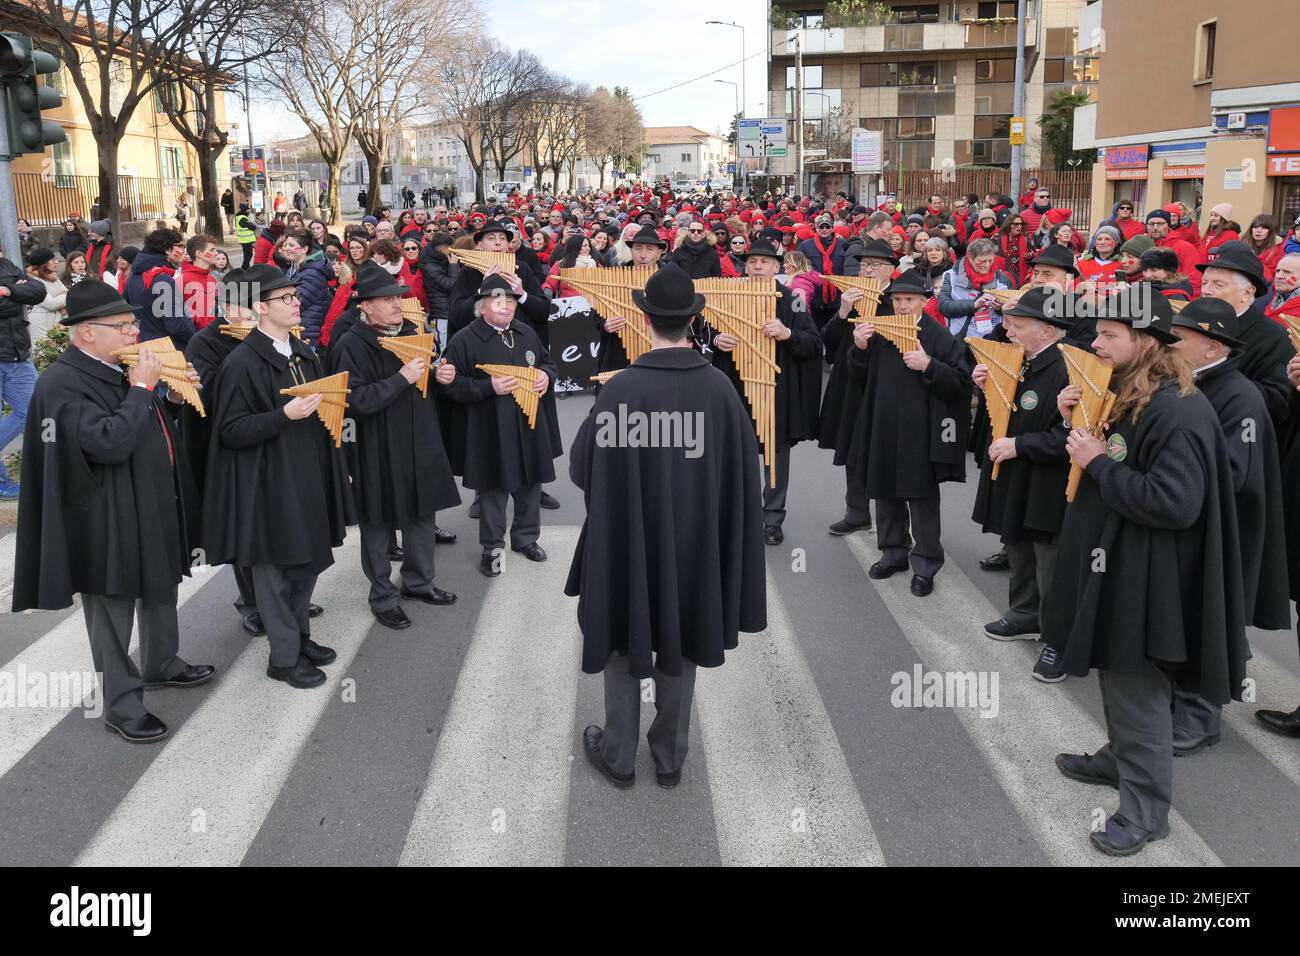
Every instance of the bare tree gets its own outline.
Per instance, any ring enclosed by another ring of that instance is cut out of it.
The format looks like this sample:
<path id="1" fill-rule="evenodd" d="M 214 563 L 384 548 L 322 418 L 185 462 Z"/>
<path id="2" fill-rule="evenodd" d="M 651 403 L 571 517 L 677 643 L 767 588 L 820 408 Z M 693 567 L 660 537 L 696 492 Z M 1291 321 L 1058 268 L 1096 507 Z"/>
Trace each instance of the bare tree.
<path id="1" fill-rule="evenodd" d="M 497 170 L 499 179 L 504 179 L 509 162 L 522 152 L 526 144 L 527 125 L 521 123 L 521 118 L 527 113 L 530 100 L 538 93 L 544 90 L 550 74 L 534 54 L 526 50 L 520 50 L 507 59 L 502 58 L 496 63 L 489 65 L 485 73 L 489 81 L 488 96 L 484 110 L 485 129 L 489 153 Z"/>
<path id="2" fill-rule="evenodd" d="M 435 88 L 435 102 L 439 112 L 463 146 L 475 175 L 477 200 L 484 201 L 483 173 L 486 160 L 486 116 L 492 83 L 487 74 L 500 49 L 495 41 L 477 38 L 454 49 L 437 70 L 438 82 Z"/>

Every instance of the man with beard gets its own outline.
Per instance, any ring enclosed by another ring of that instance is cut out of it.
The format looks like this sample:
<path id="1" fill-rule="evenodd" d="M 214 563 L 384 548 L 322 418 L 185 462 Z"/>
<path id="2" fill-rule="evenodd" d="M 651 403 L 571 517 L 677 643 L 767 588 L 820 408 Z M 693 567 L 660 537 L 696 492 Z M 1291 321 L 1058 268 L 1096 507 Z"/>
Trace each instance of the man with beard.
<path id="1" fill-rule="evenodd" d="M 386 627 L 403 630 L 412 623 L 400 605 L 401 598 L 438 606 L 455 603 L 456 595 L 433 585 L 436 511 L 457 505 L 460 499 L 444 448 L 432 394 L 423 397 L 416 386 L 429 365 L 420 357 L 404 361 L 380 345 L 384 338 L 416 334 L 418 328 L 402 319 L 402 297 L 407 288 L 381 270 L 360 271 L 354 293 L 362 318 L 335 345 L 338 370 L 348 372 L 349 410 L 356 424 L 355 440 L 345 444 L 349 469 L 360 520 L 362 569 L 370 583 L 369 604 L 377 620 Z M 401 589 L 395 588 L 390 577 L 389 549 L 397 529 L 402 531 Z M 456 367 L 444 362 L 437 367 L 436 383 L 443 387 L 455 379 Z"/>
<path id="2" fill-rule="evenodd" d="M 758 450 L 749 416 L 727 380 L 689 346 L 686 328 L 705 303 L 684 271 L 670 263 L 633 295 L 649 329 L 652 347 L 602 391 L 574 440 L 570 468 L 572 480 L 584 490 L 587 512 L 565 591 L 579 597 L 578 618 L 583 637 L 582 670 L 605 675 L 605 726 L 586 726 L 582 742 L 589 761 L 618 789 L 634 786 L 643 678 L 654 678 L 656 718 L 647 735 L 660 787 L 677 787 L 686 755 L 696 668 L 723 665 L 725 653 L 738 647 L 738 632 L 759 632 L 766 627 L 764 558 L 759 536 L 762 521 L 756 469 Z M 682 422 L 681 442 L 651 447 L 619 440 L 617 420 L 634 415 L 673 417 Z M 697 449 L 684 439 L 689 423 L 698 423 Z"/>
<path id="3" fill-rule="evenodd" d="M 911 592 L 921 598 L 932 593 L 934 577 L 945 561 L 940 538 L 940 484 L 946 481 L 965 481 L 965 455 L 970 424 L 971 370 L 964 345 L 939 324 L 922 316 L 932 286 L 911 269 L 897 277 L 887 289 L 895 315 L 918 321 L 918 348 L 903 353 L 891 342 L 877 336 L 871 322 L 856 325 L 849 361 L 852 374 L 864 386 L 848 456 L 849 481 L 861 489 L 860 495 L 876 502 L 877 535 L 882 557 L 867 572 L 872 579 L 883 580 L 912 566 Z"/>
<path id="4" fill-rule="evenodd" d="M 1201 295 L 1201 273 L 1197 271 L 1201 264 L 1200 254 L 1196 247 L 1185 241 L 1170 234 L 1171 215 L 1162 208 L 1149 211 L 1146 218 L 1147 234 L 1153 241 L 1157 247 L 1171 249 L 1177 254 L 1179 263 L 1179 272 L 1188 277 L 1193 286 L 1193 297 Z"/>
<path id="5" fill-rule="evenodd" d="M 26 422 L 24 470 L 18 519 L 12 611 L 67 608 L 79 592 L 95 668 L 101 676 L 105 726 L 132 743 L 156 742 L 168 735 L 167 726 L 144 707 L 144 690 L 159 687 L 194 687 L 209 681 L 216 671 L 211 665 L 188 665 L 178 654 L 177 585 L 190 568 L 192 542 L 188 538 L 190 484 L 186 459 L 170 414 L 154 391 L 162 371 L 159 357 L 143 349 L 136 367 L 124 370 L 115 353 L 137 342 L 138 326 L 132 306 L 106 284 L 89 278 L 69 290 L 62 324 L 71 327 L 69 346 L 37 381 Z M 135 616 L 140 621 L 140 669 L 128 654 Z"/>
<path id="6" fill-rule="evenodd" d="M 1097 849 L 1110 855 L 1128 856 L 1168 834 L 1173 783 L 1174 687 L 1179 687 L 1220 705 L 1241 694 L 1248 651 L 1244 634 L 1245 612 L 1231 469 L 1223 434 L 1212 405 L 1195 387 L 1191 369 L 1181 354 L 1173 350 L 1172 311 L 1166 298 L 1130 288 L 1104 300 L 1108 307 L 1098 318 L 1097 355 L 1116 369 L 1109 386 L 1117 396 L 1106 441 L 1078 428 L 1067 437 L 1067 452 L 1083 473 L 1075 499 L 1066 510 L 1052 590 L 1043 610 L 1043 637 L 1066 673 L 1081 677 L 1098 668 L 1109 740 L 1096 754 L 1058 754 L 1056 764 L 1065 777 L 1119 788 L 1120 807 L 1090 839 Z M 1073 385 L 1058 396 L 1058 408 L 1067 422 L 1082 392 Z"/>
<path id="7" fill-rule="evenodd" d="M 827 353 L 834 353 L 833 364 L 822 399 L 818 428 L 818 447 L 833 449 L 833 465 L 845 467 L 862 395 L 862 382 L 850 373 L 849 356 L 854 344 L 850 319 L 858 314 L 857 309 L 864 293 L 858 289 L 849 289 L 841 295 L 840 307 L 822 331 Z M 846 467 L 845 515 L 827 529 L 832 535 L 843 536 L 872 526 L 869 502 L 859 486 L 848 480 L 848 472 Z M 886 241 L 872 238 L 863 245 L 855 274 L 887 284 L 898 261 Z M 892 314 L 892 307 L 887 296 L 882 298 L 875 314 L 883 316 Z M 888 215 L 876 212 L 872 217 L 881 216 L 888 222 Z"/>
<path id="8" fill-rule="evenodd" d="M 347 525 L 356 523 L 343 454 L 316 416 L 321 395 L 286 399 L 279 390 L 321 378 L 320 362 L 310 348 L 289 331 L 300 321 L 294 280 L 279 273 L 255 285 L 250 309 L 258 325 L 222 363 L 211 406 L 212 427 L 203 512 L 203 542 L 211 565 L 229 563 L 250 569 L 259 613 L 271 646 L 267 676 L 296 688 L 318 687 L 327 677 L 318 667 L 336 660 L 336 652 L 311 640 L 309 620 L 312 594 L 319 574 L 333 563 L 332 549 L 342 543 Z"/>

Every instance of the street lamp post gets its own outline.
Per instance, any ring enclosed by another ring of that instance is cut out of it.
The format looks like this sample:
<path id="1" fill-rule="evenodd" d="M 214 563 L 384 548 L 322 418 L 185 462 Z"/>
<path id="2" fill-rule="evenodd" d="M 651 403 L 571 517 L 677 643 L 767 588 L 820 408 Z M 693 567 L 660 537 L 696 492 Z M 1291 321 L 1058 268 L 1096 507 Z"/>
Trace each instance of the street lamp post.
<path id="1" fill-rule="evenodd" d="M 745 64 L 746 48 L 744 32 L 744 27 L 738 23 L 727 21 L 711 20 L 706 22 L 706 25 L 721 25 L 736 28 L 741 31 L 742 42 L 741 79 L 741 89 L 742 95 L 746 92 L 745 79 Z"/>
<path id="2" fill-rule="evenodd" d="M 714 82 L 723 84 L 732 85 L 736 96 L 735 118 L 735 156 L 736 170 L 733 174 L 733 189 L 738 185 L 740 156 L 739 151 L 739 119 L 741 111 L 740 104 L 740 94 L 738 85 L 733 81 L 729 81 L 715 78 Z"/>

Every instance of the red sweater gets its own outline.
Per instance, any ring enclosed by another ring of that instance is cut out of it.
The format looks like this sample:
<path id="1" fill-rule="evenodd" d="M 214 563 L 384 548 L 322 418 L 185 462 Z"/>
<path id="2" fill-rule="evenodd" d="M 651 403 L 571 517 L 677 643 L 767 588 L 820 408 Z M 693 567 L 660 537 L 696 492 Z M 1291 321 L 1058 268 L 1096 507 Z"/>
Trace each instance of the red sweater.
<path id="1" fill-rule="evenodd" d="M 333 326 L 341 314 L 346 308 L 348 300 L 356 282 L 350 282 L 339 286 L 324 319 L 319 339 L 320 344 L 328 346 Z"/>
<path id="2" fill-rule="evenodd" d="M 1218 247 L 1228 241 L 1240 241 L 1240 236 L 1235 230 L 1225 230 L 1217 234 L 1206 234 L 1199 243 L 1198 251 L 1203 262 L 1212 262 L 1217 256 Z"/>
<path id="3" fill-rule="evenodd" d="M 203 269 L 190 262 L 183 262 L 181 268 L 181 292 L 186 312 L 192 320 L 196 329 L 202 329 L 214 321 L 218 313 L 218 283 L 208 270 Z"/>
<path id="4" fill-rule="evenodd" d="M 1179 261 L 1179 271 L 1189 279 L 1193 288 L 1193 298 L 1199 296 L 1203 273 L 1195 267 L 1202 259 L 1197 249 L 1185 241 L 1169 236 L 1156 242 L 1156 246 L 1173 250 L 1177 254 Z"/>

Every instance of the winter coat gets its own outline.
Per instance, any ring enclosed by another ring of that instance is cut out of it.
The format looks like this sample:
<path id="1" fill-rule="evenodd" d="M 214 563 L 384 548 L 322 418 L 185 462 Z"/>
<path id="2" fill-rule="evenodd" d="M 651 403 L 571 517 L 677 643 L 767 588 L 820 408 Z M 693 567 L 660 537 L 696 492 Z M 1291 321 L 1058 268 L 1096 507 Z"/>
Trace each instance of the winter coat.
<path id="1" fill-rule="evenodd" d="M 334 278 L 333 268 L 320 252 L 309 254 L 301 264 L 286 271 L 286 275 L 297 280 L 297 289 L 300 307 L 300 322 L 304 326 L 303 341 L 314 344 L 319 338 L 326 314 L 334 297 L 328 283 Z"/>

